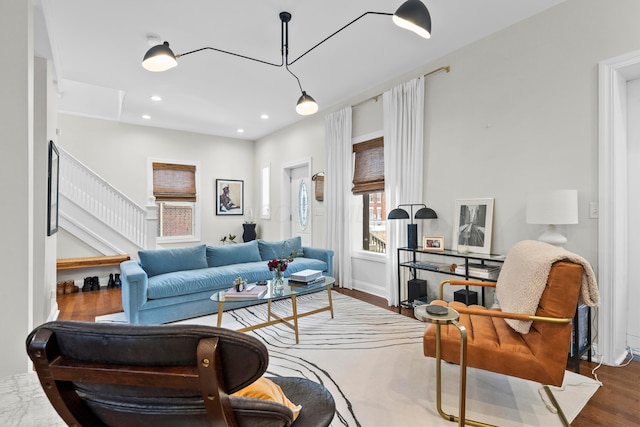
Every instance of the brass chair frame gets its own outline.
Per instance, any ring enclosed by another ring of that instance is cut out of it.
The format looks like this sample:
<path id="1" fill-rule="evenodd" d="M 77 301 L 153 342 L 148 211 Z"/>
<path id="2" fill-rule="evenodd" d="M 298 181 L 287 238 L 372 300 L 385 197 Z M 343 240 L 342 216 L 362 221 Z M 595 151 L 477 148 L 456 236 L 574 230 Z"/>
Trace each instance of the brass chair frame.
<path id="1" fill-rule="evenodd" d="M 460 411 L 461 417 L 446 413 L 442 408 L 441 350 L 441 324 L 436 322 L 436 404 L 438 413 L 446 420 L 459 423 L 461 426 L 465 424 L 480 427 L 493 427 L 493 425 L 469 419 L 464 418 L 466 395 L 466 366 L 467 362 L 466 349 L 467 332 L 465 327 L 456 321 L 451 322 L 459 330 L 464 344 L 461 348 L 460 361 L 462 367 L 460 385 Z M 566 324 L 571 322 L 573 318 L 557 318 L 489 310 L 457 307 L 457 313 L 519 320 Z M 442 281 L 439 288 L 439 297 L 441 301 L 444 296 L 444 286 L 448 285 L 455 286 L 477 286 L 495 288 L 497 282 L 489 282 L 466 280 L 447 279 Z M 544 389 L 564 426 L 569 427 L 570 425 L 566 417 L 550 389 L 548 385 L 543 385 Z"/>

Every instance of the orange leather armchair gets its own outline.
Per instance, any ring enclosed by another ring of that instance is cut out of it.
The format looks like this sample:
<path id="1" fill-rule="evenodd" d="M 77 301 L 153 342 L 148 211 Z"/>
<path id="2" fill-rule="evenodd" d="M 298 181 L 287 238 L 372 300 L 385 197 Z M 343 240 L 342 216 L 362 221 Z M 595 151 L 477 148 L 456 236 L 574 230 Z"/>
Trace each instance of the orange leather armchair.
<path id="1" fill-rule="evenodd" d="M 583 271 L 582 265 L 565 261 L 560 261 L 553 264 L 549 273 L 546 285 L 534 316 L 523 314 L 504 312 L 498 309 L 489 309 L 475 305 L 468 307 L 459 302 L 442 302 L 444 285 L 454 285 L 496 287 L 496 282 L 482 282 L 459 280 L 444 280 L 440 286 L 440 299 L 431 303 L 451 307 L 460 314 L 458 322 L 466 330 L 467 340 L 466 365 L 472 367 L 534 381 L 547 385 L 561 386 L 564 377 L 571 340 L 571 320 L 575 313 L 578 301 Z M 451 325 L 441 326 L 440 356 L 444 361 L 460 364 L 460 355 L 461 330 Z M 429 324 L 423 337 L 424 355 L 428 357 L 436 357 L 436 324 Z M 533 322 L 529 334 L 522 334 L 514 330 L 504 321 L 507 318 Z M 440 390 L 438 386 L 437 406 L 440 414 L 451 421 L 460 421 L 457 417 L 443 413 L 441 406 Z M 562 421 L 569 425 L 548 388 L 545 388 Z M 468 424 L 481 426 L 486 424 L 470 420 L 462 420 Z"/>

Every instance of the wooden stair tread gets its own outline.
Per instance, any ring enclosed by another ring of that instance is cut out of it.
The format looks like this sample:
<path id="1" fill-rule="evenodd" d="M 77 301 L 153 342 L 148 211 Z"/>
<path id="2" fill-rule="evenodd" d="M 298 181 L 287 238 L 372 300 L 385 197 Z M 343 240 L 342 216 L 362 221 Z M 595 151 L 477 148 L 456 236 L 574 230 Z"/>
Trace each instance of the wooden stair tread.
<path id="1" fill-rule="evenodd" d="M 57 270 L 61 270 L 81 268 L 105 266 L 118 265 L 124 261 L 131 260 L 130 256 L 126 254 L 121 255 L 101 256 L 73 258 L 62 258 L 57 260 Z"/>

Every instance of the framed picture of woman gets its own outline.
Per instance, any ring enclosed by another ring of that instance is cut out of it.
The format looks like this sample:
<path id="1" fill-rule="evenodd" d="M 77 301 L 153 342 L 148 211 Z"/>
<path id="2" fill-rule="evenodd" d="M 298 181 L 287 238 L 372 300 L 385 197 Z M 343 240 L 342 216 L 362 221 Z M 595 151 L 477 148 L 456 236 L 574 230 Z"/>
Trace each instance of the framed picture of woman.
<path id="1" fill-rule="evenodd" d="M 241 180 L 236 180 L 216 179 L 216 215 L 244 215 L 244 182 Z"/>

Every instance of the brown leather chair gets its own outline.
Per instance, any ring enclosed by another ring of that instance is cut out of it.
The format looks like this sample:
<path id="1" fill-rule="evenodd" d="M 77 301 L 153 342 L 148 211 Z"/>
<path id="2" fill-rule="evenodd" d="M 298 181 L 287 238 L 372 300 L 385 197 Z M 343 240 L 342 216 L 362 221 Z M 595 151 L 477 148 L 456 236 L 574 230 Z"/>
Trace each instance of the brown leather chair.
<path id="1" fill-rule="evenodd" d="M 150 326 L 64 321 L 57 321 L 38 326 L 27 337 L 27 351 L 34 364 L 44 391 L 58 413 L 68 425 L 89 426 L 328 426 L 334 417 L 335 405 L 331 394 L 321 385 L 303 378 L 271 378 L 291 401 L 303 407 L 294 423 L 293 412 L 287 406 L 273 401 L 230 395 L 259 379 L 268 367 L 268 352 L 263 343 L 247 334 L 220 328 L 189 325 L 172 325 Z"/>
<path id="2" fill-rule="evenodd" d="M 468 307 L 459 302 L 447 303 L 443 301 L 443 289 L 446 284 L 454 285 L 495 287 L 497 283 L 459 280 L 444 280 L 440 287 L 440 300 L 431 303 L 451 307 L 460 314 L 458 322 L 462 326 L 467 336 L 466 366 L 531 380 L 546 385 L 561 386 L 564 377 L 571 341 L 571 320 L 574 316 L 577 306 L 583 272 L 582 265 L 560 260 L 552 265 L 535 316 L 515 313 L 509 313 L 496 309 L 489 309 L 475 305 Z M 441 326 L 441 338 L 440 355 L 442 360 L 459 364 L 461 359 L 461 330 L 452 325 Z M 428 357 L 437 357 L 436 324 L 429 324 L 423 337 L 424 355 Z M 518 333 L 505 322 L 505 318 L 534 321 L 528 334 Z M 437 401 L 438 411 L 446 420 L 459 421 L 458 417 L 443 413 L 441 406 L 440 387 L 437 387 Z M 562 421 L 569 425 L 548 388 L 545 388 Z M 479 425 L 485 424 L 466 419 L 466 424 Z"/>

